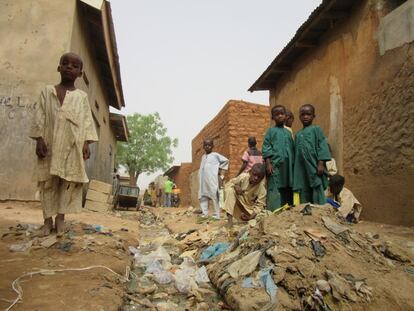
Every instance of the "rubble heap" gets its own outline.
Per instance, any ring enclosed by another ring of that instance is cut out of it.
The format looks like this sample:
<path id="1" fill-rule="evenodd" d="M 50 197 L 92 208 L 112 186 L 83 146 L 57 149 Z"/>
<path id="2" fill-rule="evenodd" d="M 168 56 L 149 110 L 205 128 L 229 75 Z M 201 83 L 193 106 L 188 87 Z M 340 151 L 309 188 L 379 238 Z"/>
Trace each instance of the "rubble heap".
<path id="1" fill-rule="evenodd" d="M 403 311 L 412 308 L 413 298 L 408 301 L 389 301 L 393 296 L 384 278 L 400 278 L 409 288 L 414 289 L 414 282 L 412 276 L 412 253 L 392 242 L 382 240 L 381 236 L 370 233 L 361 234 L 352 225 L 341 221 L 329 206 L 307 206 L 305 212 L 303 205 L 283 212 L 277 215 L 266 216 L 259 220 L 254 227 L 248 226 L 240 227 L 233 233 L 237 234 L 228 251 L 215 257 L 206 268 L 211 281 L 233 309 L 238 310 L 378 310 L 384 307 L 384 303 L 396 303 Z"/>

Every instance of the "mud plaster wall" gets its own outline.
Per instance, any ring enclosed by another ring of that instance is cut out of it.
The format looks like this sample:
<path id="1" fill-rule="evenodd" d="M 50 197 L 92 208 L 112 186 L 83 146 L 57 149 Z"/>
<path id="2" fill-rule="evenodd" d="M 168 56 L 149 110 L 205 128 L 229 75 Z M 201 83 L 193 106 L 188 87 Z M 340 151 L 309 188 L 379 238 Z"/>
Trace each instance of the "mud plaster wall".
<path id="1" fill-rule="evenodd" d="M 106 95 L 105 88 L 102 82 L 100 69 L 96 60 L 94 47 L 91 43 L 91 38 L 89 33 L 84 31 L 87 26 L 80 7 L 76 11 L 71 43 L 71 50 L 79 54 L 82 58 L 84 62 L 84 72 L 89 83 L 87 86 L 84 79 L 77 79 L 77 86 L 87 93 L 99 138 L 99 142 L 90 145 L 92 153 L 90 158 L 86 163 L 87 172 L 90 179 L 97 179 L 108 183 L 112 183 L 112 175 L 116 153 L 116 137 L 110 125 L 109 116 L 109 101 Z"/>
<path id="2" fill-rule="evenodd" d="M 192 206 L 199 206 L 198 201 L 198 171 L 204 150 L 202 146 L 204 138 L 210 137 L 214 139 L 214 151 L 222 154 L 230 160 L 229 170 L 225 174 L 225 182 L 236 176 L 242 163 L 241 157 L 243 153 L 247 148 L 247 139 L 251 136 L 255 136 L 258 143 L 257 147 L 260 149 L 266 131 L 269 126 L 270 114 L 268 106 L 250 103 L 242 101 L 230 100 L 222 109 L 199 133 L 192 141 L 192 171 L 190 179 L 191 199 Z"/>
<path id="3" fill-rule="evenodd" d="M 341 173 L 346 176 L 346 186 L 351 189 L 364 207 L 362 217 L 369 220 L 402 225 L 414 225 L 414 194 L 412 190 L 414 179 L 414 138 L 414 93 L 414 50 L 413 43 L 407 43 L 386 52 L 381 57 L 376 36 L 380 19 L 388 13 L 383 6 L 373 5 L 378 1 L 362 1 L 348 20 L 335 27 L 333 31 L 320 40 L 320 45 L 294 64 L 292 72 L 284 77 L 270 93 L 270 104 L 281 103 L 291 108 L 296 116 L 300 105 L 309 102 L 315 104 L 317 117 L 315 123 L 321 125 L 330 142 Z M 297 117 L 293 127 L 296 132 L 301 126 Z"/>
<path id="4" fill-rule="evenodd" d="M 181 164 L 176 173 L 172 176 L 171 177 L 175 183 L 177 187 L 181 190 L 180 198 L 181 204 L 181 206 L 187 206 L 191 204 L 191 198 L 190 181 L 190 177 L 192 170 L 192 163 L 181 163 Z"/>
<path id="5" fill-rule="evenodd" d="M 70 46 L 70 38 L 76 1 L 51 1 L 5 0 L 0 2 L 0 35 L 2 42 L 0 49 L 0 135 L 2 144 L 0 150 L 0 200 L 13 199 L 34 200 L 36 185 L 32 176 L 35 163 L 35 145 L 28 135 L 34 109 L 41 90 L 45 85 L 55 83 L 60 80 L 56 70 L 59 58 Z"/>
<path id="6" fill-rule="evenodd" d="M 77 1 L 49 0 L 31 1 L 15 0 L 13 1 L 0 1 L 0 36 L 5 44 L 0 47 L 0 132 L 2 139 L 2 146 L 0 150 L 0 200 L 10 199 L 27 200 L 34 200 L 36 185 L 33 177 L 36 159 L 34 142 L 28 138 L 28 132 L 32 121 L 32 117 L 40 91 L 46 84 L 55 84 L 59 82 L 59 75 L 56 70 L 60 56 L 67 51 L 72 51 L 80 54 L 84 61 L 84 69 L 90 82 L 89 88 L 82 79 L 78 79 L 75 85 L 88 93 L 91 107 L 96 120 L 100 123 L 100 136 L 101 142 L 97 146 L 91 145 L 92 157 L 87 163 L 88 177 L 110 182 L 116 148 L 114 135 L 109 126 L 109 109 L 99 81 L 100 77 L 99 70 L 96 66 L 89 40 L 82 28 L 81 16 L 76 8 Z M 96 111 L 95 100 L 99 103 L 100 110 Z"/>

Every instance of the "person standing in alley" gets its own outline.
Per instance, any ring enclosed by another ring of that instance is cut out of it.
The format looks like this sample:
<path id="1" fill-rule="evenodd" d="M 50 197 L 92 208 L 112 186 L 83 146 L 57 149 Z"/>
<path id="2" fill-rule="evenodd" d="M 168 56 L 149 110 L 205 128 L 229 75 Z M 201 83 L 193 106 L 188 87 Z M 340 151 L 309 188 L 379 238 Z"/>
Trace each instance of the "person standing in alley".
<path id="1" fill-rule="evenodd" d="M 65 233 L 64 222 L 65 214 L 80 212 L 82 203 L 82 184 L 89 182 L 85 169 L 85 162 L 90 156 L 89 144 L 98 141 L 87 94 L 74 86 L 75 80 L 82 75 L 83 62 L 77 54 L 71 53 L 66 53 L 61 56 L 57 70 L 61 77 L 60 83 L 54 86 L 50 85 L 43 90 L 37 103 L 33 121 L 29 136 L 36 141 L 37 168 L 36 172 L 44 218 L 43 235 L 49 235 L 53 227 L 53 216 L 55 216 L 55 226 L 58 237 Z"/>
<path id="2" fill-rule="evenodd" d="M 224 175 L 221 174 L 221 170 L 228 170 L 229 160 L 225 157 L 217 152 L 213 152 L 214 144 L 212 139 L 204 139 L 203 146 L 205 153 L 202 157 L 199 172 L 199 191 L 198 195 L 202 212 L 202 218 L 208 218 L 208 204 L 210 199 L 213 203 L 214 207 L 214 213 L 213 218 L 220 219 L 219 192 L 219 188 L 221 188 L 223 183 Z"/>
<path id="3" fill-rule="evenodd" d="M 165 205 L 166 207 L 170 207 L 172 206 L 171 203 L 172 189 L 173 191 L 174 182 L 170 179 L 172 178 L 168 177 L 164 184 L 165 201 Z"/>
<path id="4" fill-rule="evenodd" d="M 326 138 L 322 130 L 319 126 L 312 124 L 315 117 L 315 109 L 313 105 L 309 104 L 305 104 L 300 107 L 299 114 L 299 118 L 304 127 L 295 135 L 295 150 L 294 173 L 294 180 L 293 191 L 299 192 L 300 199 L 300 203 L 326 204 L 325 190 L 328 185 L 326 166 L 326 162 L 331 160 L 331 156 Z"/>
<path id="5" fill-rule="evenodd" d="M 263 158 L 265 159 L 267 175 L 267 209 L 273 211 L 278 209 L 287 203 L 291 205 L 293 202 L 293 195 L 292 191 L 293 177 L 294 143 L 291 132 L 284 127 L 284 124 L 286 116 L 286 110 L 284 106 L 280 105 L 277 105 L 272 108 L 271 113 L 272 119 L 275 123 L 275 126 L 268 129 L 265 136 L 262 148 Z"/>

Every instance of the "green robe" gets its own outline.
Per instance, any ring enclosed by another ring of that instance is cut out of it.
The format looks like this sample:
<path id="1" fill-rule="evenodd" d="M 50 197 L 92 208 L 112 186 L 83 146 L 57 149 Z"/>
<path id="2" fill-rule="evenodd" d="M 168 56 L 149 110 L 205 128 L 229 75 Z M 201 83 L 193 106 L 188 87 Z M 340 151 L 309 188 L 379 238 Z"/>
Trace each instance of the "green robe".
<path id="1" fill-rule="evenodd" d="M 295 150 L 294 173 L 293 191 L 300 193 L 300 199 L 301 203 L 305 203 L 309 202 L 317 204 L 326 204 L 326 199 L 323 191 L 328 187 L 327 172 L 320 176 L 317 175 L 317 169 L 318 161 L 327 161 L 332 160 L 327 141 L 321 128 L 315 125 L 311 125 L 306 127 L 305 127 L 296 134 L 295 139 Z"/>
<path id="2" fill-rule="evenodd" d="M 281 127 L 274 127 L 269 128 L 265 136 L 262 148 L 262 155 L 264 159 L 270 158 L 273 168 L 273 174 L 267 177 L 267 209 L 272 211 L 279 208 L 293 199 L 288 196 L 292 192 L 288 190 L 292 187 L 293 181 L 293 171 L 294 149 L 294 143 L 291 132 L 285 128 Z"/>

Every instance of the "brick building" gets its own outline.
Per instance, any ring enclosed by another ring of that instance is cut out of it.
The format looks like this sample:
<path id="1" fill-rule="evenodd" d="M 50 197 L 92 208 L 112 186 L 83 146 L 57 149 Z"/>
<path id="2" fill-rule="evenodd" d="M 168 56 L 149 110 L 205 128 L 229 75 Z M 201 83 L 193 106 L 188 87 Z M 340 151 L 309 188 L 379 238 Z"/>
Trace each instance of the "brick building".
<path id="1" fill-rule="evenodd" d="M 91 157 L 86 163 L 86 169 L 89 177 L 112 184 L 111 172 L 113 172 L 117 141 L 127 141 L 128 133 L 125 117 L 116 113 L 110 113 L 110 107 L 120 110 L 124 105 L 124 101 L 120 75 L 120 67 L 110 5 L 108 1 L 100 0 L 4 0 L 0 6 L 0 36 L 5 44 L 0 45 L 0 57 L 5 65 L 0 68 L 0 135 L 2 139 L 0 150 L 0 200 L 12 199 L 23 200 L 33 200 L 36 189 L 36 183 L 32 177 L 36 159 L 35 152 L 35 142 L 27 136 L 39 94 L 45 85 L 59 83 L 60 77 L 56 69 L 61 55 L 69 51 L 79 54 L 83 60 L 83 77 L 76 80 L 76 86 L 87 93 L 99 139 L 97 143 L 91 144 Z"/>
<path id="2" fill-rule="evenodd" d="M 414 92 L 414 1 L 390 0 L 324 0 L 314 11 L 292 39 L 251 87 L 249 91 L 270 90 L 270 106 L 281 103 L 289 107 L 297 115 L 300 104 L 313 103 L 317 109 L 315 123 L 321 125 L 330 143 L 341 174 L 345 175 L 347 187 L 351 189 L 364 207 L 362 217 L 370 220 L 403 225 L 414 225 L 414 194 L 412 190 L 414 181 Z M 297 131 L 301 125 L 297 117 L 292 130 Z"/>
<path id="3" fill-rule="evenodd" d="M 173 166 L 163 174 L 166 176 L 170 177 L 181 191 L 180 198 L 181 206 L 187 206 L 191 204 L 191 196 L 190 185 L 189 181 L 192 170 L 192 163 L 180 163 L 182 164 Z"/>
<path id="4" fill-rule="evenodd" d="M 265 132 L 271 123 L 270 116 L 269 106 L 234 100 L 229 100 L 217 115 L 197 134 L 192 141 L 192 170 L 190 180 L 191 200 L 192 206 L 199 206 L 198 201 L 198 172 L 202 155 L 204 154 L 203 141 L 206 137 L 214 140 L 214 151 L 222 154 L 230 160 L 229 170 L 225 175 L 225 180 L 235 177 L 239 170 L 242 163 L 241 157 L 243 153 L 247 148 L 247 139 L 251 136 L 255 136 L 258 143 L 258 148 L 261 148 Z"/>

